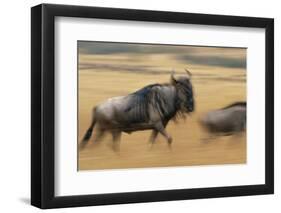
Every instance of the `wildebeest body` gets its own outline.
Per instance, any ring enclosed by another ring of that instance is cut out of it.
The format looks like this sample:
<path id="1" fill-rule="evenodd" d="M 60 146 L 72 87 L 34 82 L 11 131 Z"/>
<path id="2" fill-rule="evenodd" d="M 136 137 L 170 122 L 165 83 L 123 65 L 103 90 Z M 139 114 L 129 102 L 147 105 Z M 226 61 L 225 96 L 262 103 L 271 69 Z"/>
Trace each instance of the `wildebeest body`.
<path id="1" fill-rule="evenodd" d="M 130 133 L 134 131 L 145 130 L 149 129 L 153 130 L 151 137 L 151 141 L 153 143 L 159 131 L 164 136 L 170 144 L 172 141 L 171 136 L 166 132 L 165 128 L 168 122 L 178 114 L 181 115 L 184 113 L 192 112 L 194 108 L 193 93 L 192 87 L 189 76 L 180 77 L 175 79 L 174 74 L 172 74 L 170 83 L 162 84 L 155 84 L 149 85 L 137 91 L 126 96 L 115 97 L 109 99 L 95 107 L 93 111 L 93 116 L 92 123 L 85 135 L 82 141 L 81 145 L 83 148 L 91 136 L 93 128 L 97 123 L 97 135 L 95 140 L 98 141 L 106 130 L 112 133 L 113 141 L 119 140 L 122 132 Z"/>
<path id="2" fill-rule="evenodd" d="M 176 98 L 175 87 L 168 85 L 150 85 L 138 91 L 127 96 L 118 97 L 112 98 L 103 103 L 96 107 L 96 119 L 100 121 L 99 124 L 101 128 L 112 129 L 119 129 L 126 132 L 135 131 L 140 129 L 151 128 L 151 125 L 158 121 L 166 121 L 174 117 L 178 109 L 176 102 Z"/>
<path id="3" fill-rule="evenodd" d="M 221 109 L 211 111 L 206 114 L 201 120 L 201 124 L 210 132 L 214 133 L 218 133 L 231 134 L 243 131 L 246 129 L 246 102 L 238 102 Z"/>

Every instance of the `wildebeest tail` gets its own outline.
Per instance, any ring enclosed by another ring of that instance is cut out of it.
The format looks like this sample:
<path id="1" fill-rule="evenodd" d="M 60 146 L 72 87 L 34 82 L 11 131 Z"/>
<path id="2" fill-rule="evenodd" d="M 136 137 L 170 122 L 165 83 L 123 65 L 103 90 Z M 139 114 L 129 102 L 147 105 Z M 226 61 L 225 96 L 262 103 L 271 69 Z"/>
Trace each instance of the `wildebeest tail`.
<path id="1" fill-rule="evenodd" d="M 92 114 L 92 121 L 90 126 L 86 132 L 80 144 L 80 149 L 82 149 L 86 146 L 88 142 L 91 137 L 93 130 L 94 127 L 96 123 L 95 113 L 96 109 L 94 107 Z"/>

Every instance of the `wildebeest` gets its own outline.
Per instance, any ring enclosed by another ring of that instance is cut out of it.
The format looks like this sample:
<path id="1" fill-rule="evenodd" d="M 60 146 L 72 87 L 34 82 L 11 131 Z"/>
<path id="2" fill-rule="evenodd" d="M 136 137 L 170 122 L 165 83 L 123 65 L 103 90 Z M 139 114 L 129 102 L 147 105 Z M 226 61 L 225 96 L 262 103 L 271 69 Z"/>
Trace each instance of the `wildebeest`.
<path id="1" fill-rule="evenodd" d="M 92 120 L 91 124 L 83 138 L 79 148 L 82 148 L 86 145 L 92 134 L 93 130 L 96 124 L 96 135 L 93 143 L 100 141 L 105 132 L 111 132 L 113 139 L 113 149 L 116 150 L 119 148 L 119 143 L 122 132 L 129 133 L 142 130 L 152 130 L 152 133 L 150 137 L 150 142 L 153 144 L 159 132 L 165 137 L 169 145 L 172 143 L 172 138 L 165 129 L 166 126 L 170 120 L 179 116 L 184 116 L 184 114 L 194 111 L 194 105 L 193 88 L 191 82 L 191 73 L 186 69 L 187 74 L 176 77 L 173 70 L 170 79 L 170 83 L 148 85 L 137 91 L 126 96 L 122 96 L 111 98 L 93 108 L 92 115 Z"/>
<path id="2" fill-rule="evenodd" d="M 242 132 L 246 129 L 246 102 L 235 102 L 221 109 L 211 111 L 206 114 L 200 121 L 201 124 L 208 132 L 216 134 L 225 135 L 229 135 L 237 133 Z"/>

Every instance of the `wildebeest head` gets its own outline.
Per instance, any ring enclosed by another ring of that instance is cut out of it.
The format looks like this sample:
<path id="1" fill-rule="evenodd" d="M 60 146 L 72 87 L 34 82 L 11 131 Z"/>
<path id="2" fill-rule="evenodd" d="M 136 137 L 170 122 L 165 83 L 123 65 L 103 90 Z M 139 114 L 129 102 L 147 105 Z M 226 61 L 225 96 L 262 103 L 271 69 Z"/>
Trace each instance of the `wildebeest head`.
<path id="1" fill-rule="evenodd" d="M 175 86 L 177 90 L 178 98 L 180 110 L 187 112 L 193 112 L 194 110 L 194 105 L 193 88 L 191 82 L 191 74 L 186 68 L 185 70 L 187 74 L 188 75 L 182 76 L 180 76 L 176 78 L 174 75 L 174 71 L 172 72 L 171 77 L 171 84 Z"/>

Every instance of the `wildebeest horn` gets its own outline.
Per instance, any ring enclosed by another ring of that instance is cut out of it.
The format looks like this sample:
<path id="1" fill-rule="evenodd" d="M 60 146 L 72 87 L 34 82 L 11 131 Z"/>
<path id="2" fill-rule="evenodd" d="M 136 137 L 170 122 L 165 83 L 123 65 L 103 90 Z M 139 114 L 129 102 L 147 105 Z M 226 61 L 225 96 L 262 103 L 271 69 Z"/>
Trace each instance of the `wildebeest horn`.
<path id="1" fill-rule="evenodd" d="M 187 73 L 189 78 L 192 76 L 191 72 L 189 70 L 185 69 L 186 73 Z"/>

